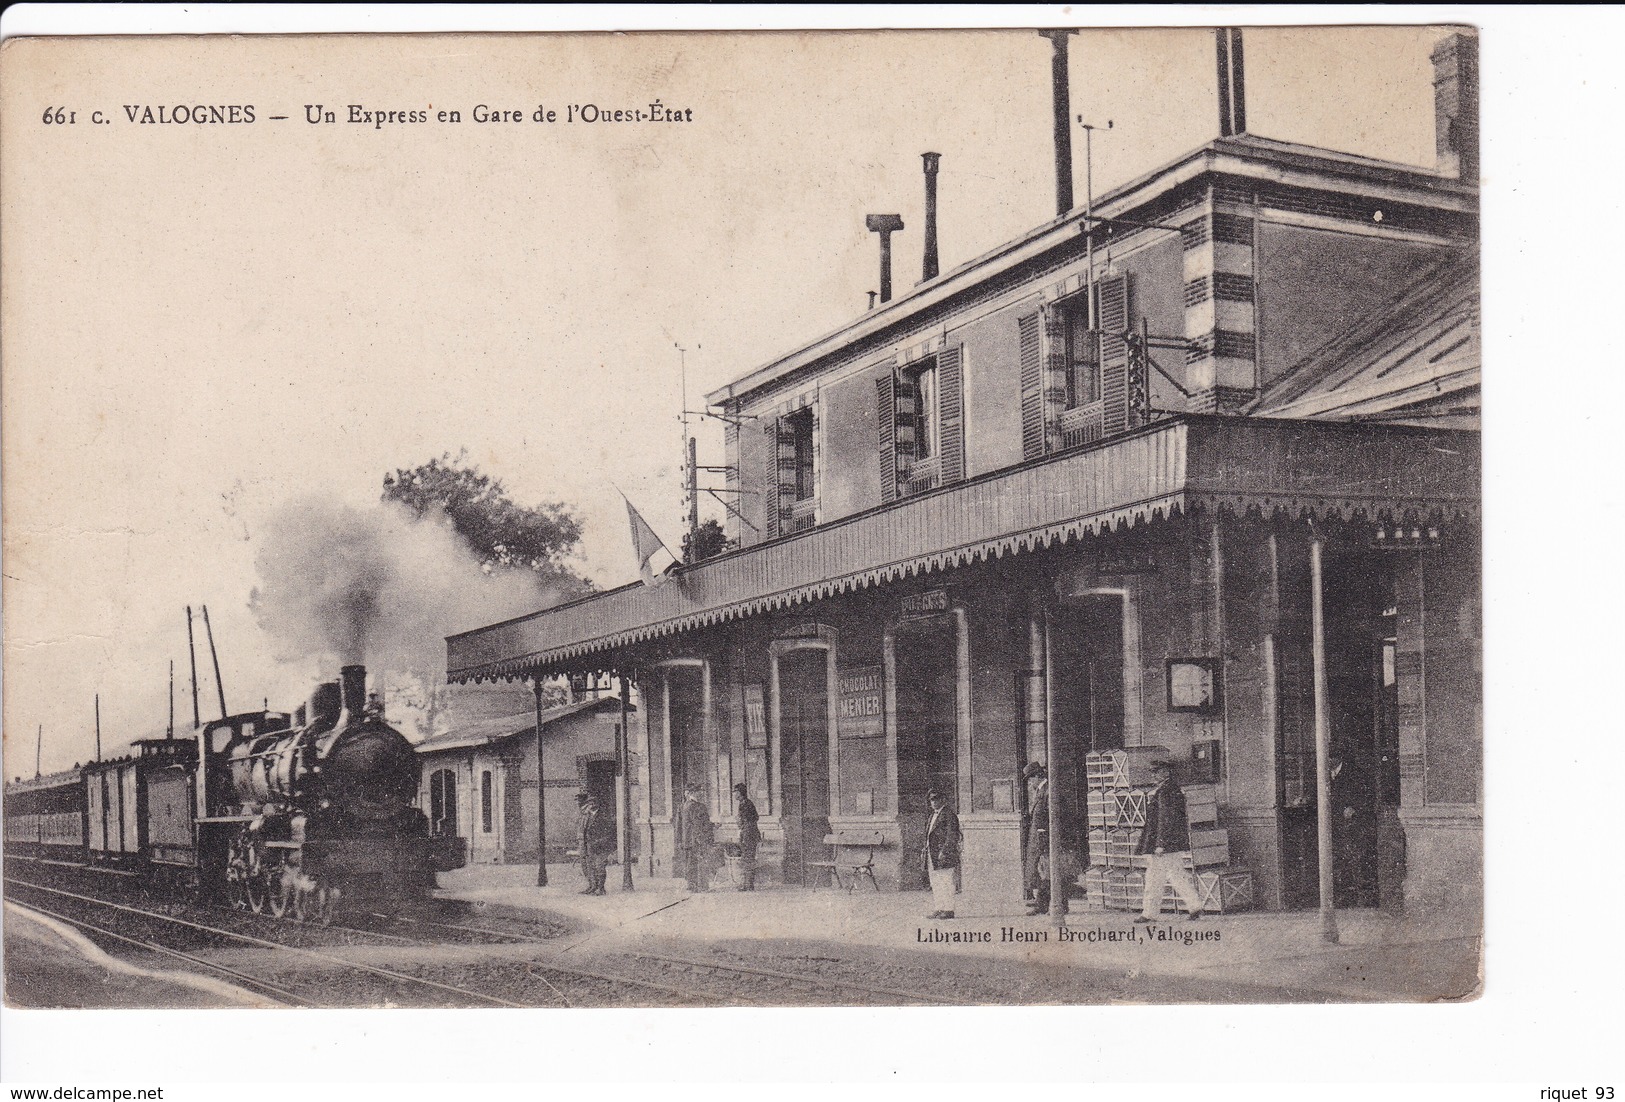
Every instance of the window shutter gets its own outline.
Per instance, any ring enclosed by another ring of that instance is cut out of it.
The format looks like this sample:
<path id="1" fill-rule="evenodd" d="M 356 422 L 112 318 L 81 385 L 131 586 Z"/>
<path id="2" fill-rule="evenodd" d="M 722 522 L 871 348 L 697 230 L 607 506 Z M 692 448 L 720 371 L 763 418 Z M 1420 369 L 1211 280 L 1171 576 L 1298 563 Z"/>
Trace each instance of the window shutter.
<path id="1" fill-rule="evenodd" d="M 1021 393 L 1021 414 L 1023 458 L 1034 458 L 1045 453 L 1045 440 L 1043 377 L 1040 341 L 1041 330 L 1039 315 L 1035 313 L 1018 319 L 1019 346 L 1019 373 Z"/>
<path id="2" fill-rule="evenodd" d="M 877 418 L 881 497 L 883 502 L 890 502 L 897 497 L 896 425 L 895 377 L 889 370 L 886 375 L 876 380 L 877 390 Z"/>
<path id="3" fill-rule="evenodd" d="M 780 534 L 779 473 L 779 453 L 778 442 L 780 426 L 778 419 L 773 419 L 764 426 L 765 473 L 762 481 L 764 508 L 763 512 L 765 539 L 775 539 Z"/>
<path id="4" fill-rule="evenodd" d="M 1128 428 L 1128 371 L 1129 347 L 1126 338 L 1130 323 L 1128 276 L 1120 275 L 1098 282 L 1102 395 L 1104 408 L 1103 429 L 1108 434 L 1122 432 Z"/>
<path id="5" fill-rule="evenodd" d="M 893 386 L 894 404 L 894 425 L 895 467 L 904 476 L 917 458 L 915 426 L 919 413 L 919 396 L 917 384 L 907 373 L 894 374 Z"/>
<path id="6" fill-rule="evenodd" d="M 789 518 L 796 496 L 796 437 L 793 419 L 789 417 L 782 417 L 777 420 L 776 454 L 777 458 L 776 485 L 776 499 L 778 510 L 777 531 L 781 534 L 790 531 Z"/>
<path id="7" fill-rule="evenodd" d="M 963 345 L 954 345 L 944 349 L 938 359 L 938 384 L 941 431 L 940 462 L 940 478 L 943 485 L 963 480 L 965 473 L 963 383 Z"/>

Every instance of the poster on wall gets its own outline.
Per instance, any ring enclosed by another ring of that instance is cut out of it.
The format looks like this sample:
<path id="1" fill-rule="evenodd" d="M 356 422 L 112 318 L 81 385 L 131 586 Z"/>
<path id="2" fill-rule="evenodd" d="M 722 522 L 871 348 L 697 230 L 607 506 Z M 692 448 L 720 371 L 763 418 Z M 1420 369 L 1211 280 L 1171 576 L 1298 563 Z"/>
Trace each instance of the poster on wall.
<path id="1" fill-rule="evenodd" d="M 839 734 L 843 740 L 880 737 L 884 736 L 883 668 L 878 665 L 842 668 L 838 675 L 839 700 L 837 718 Z"/>

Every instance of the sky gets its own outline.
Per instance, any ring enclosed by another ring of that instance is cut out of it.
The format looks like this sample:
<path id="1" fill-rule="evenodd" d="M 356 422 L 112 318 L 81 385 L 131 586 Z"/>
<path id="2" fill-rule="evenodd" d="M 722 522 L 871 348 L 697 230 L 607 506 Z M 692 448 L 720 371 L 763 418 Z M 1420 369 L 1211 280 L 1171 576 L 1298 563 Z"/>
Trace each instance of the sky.
<path id="1" fill-rule="evenodd" d="M 105 746 L 163 731 L 169 661 L 177 662 L 177 716 L 189 723 L 185 607 L 208 605 L 229 706 L 293 706 L 336 661 L 318 650 L 288 659 L 250 612 L 257 557 L 297 499 L 367 507 L 388 472 L 460 449 L 523 503 L 566 502 L 585 523 L 579 569 L 601 587 L 636 578 L 620 487 L 674 548 L 682 527 L 682 409 L 700 410 L 703 394 L 859 316 L 877 280 L 877 246 L 863 215 L 897 211 L 908 227 L 893 239 L 898 286 L 917 279 L 923 199 L 920 152 L 941 153 L 939 246 L 946 271 L 1054 215 L 1048 42 L 1031 31 L 912 32 L 7 42 L 0 176 L 4 196 L 4 776 L 32 775 L 37 729 L 46 772 L 93 755 L 93 701 L 99 692 Z M 1247 113 L 1251 132 L 1420 165 L 1434 161 L 1430 52 L 1440 28 L 1249 29 L 1246 33 Z M 1086 29 L 1072 40 L 1072 110 L 1097 125 L 1093 183 L 1102 192 L 1217 136 L 1211 32 Z M 531 123 L 537 106 L 645 107 L 656 99 L 693 117 L 664 125 Z M 131 124 L 125 106 L 253 103 L 254 125 Z M 424 112 L 428 122 L 377 126 L 345 122 L 349 107 Z M 722 463 L 720 425 L 697 421 L 701 463 Z M 523 124 L 474 123 L 477 104 L 523 111 Z M 77 125 L 41 125 L 40 104 L 75 108 Z M 490 610 L 473 601 L 445 631 L 478 627 Z M 305 122 L 306 104 L 336 112 L 333 125 Z M 1075 131 L 1077 195 L 1084 192 L 1083 142 Z M 205 675 L 204 718 L 219 711 Z"/>

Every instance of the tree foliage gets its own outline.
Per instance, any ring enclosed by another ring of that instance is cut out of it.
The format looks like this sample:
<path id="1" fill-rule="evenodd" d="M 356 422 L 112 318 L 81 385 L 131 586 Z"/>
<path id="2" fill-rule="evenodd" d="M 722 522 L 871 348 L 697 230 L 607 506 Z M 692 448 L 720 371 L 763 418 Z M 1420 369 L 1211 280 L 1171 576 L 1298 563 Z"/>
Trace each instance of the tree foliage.
<path id="1" fill-rule="evenodd" d="M 703 522 L 697 530 L 685 532 L 683 539 L 683 561 L 689 565 L 721 554 L 733 548 L 733 541 L 728 539 L 720 523 L 714 518 Z"/>
<path id="2" fill-rule="evenodd" d="M 544 503 L 530 508 L 513 502 L 502 482 L 480 471 L 463 450 L 453 457 L 449 452 L 410 469 L 399 469 L 383 479 L 382 501 L 399 503 L 421 518 L 444 518 L 479 558 L 485 571 L 524 570 L 541 576 L 568 592 L 583 593 L 591 589 L 590 583 L 576 573 L 571 561 L 580 551 L 581 522 L 561 503 Z"/>

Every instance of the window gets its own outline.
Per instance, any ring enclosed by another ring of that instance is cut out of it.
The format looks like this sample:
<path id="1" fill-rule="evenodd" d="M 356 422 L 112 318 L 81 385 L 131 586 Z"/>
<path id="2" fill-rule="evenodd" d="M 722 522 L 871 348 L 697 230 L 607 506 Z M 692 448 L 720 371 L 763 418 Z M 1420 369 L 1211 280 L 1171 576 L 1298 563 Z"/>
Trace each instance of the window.
<path id="1" fill-rule="evenodd" d="M 481 824 L 483 833 L 490 833 L 494 830 L 493 823 L 493 774 L 489 769 L 481 772 Z"/>
<path id="2" fill-rule="evenodd" d="M 816 496 L 813 435 L 813 416 L 811 408 L 807 408 L 790 415 L 787 419 L 794 455 L 794 500 L 798 502 L 809 500 Z"/>
<path id="3" fill-rule="evenodd" d="M 930 460 L 937 452 L 940 434 L 936 360 L 932 359 L 907 372 L 906 377 L 913 395 L 912 405 L 899 403 L 899 424 L 912 430 L 912 459 L 916 462 Z"/>
<path id="4" fill-rule="evenodd" d="M 1088 326 L 1088 296 L 1080 296 L 1064 307 L 1063 323 L 1065 394 L 1065 409 L 1072 410 L 1091 404 L 1101 399 L 1100 374 L 1096 335 Z"/>
<path id="5" fill-rule="evenodd" d="M 432 836 L 455 836 L 457 832 L 456 787 L 455 776 L 450 769 L 441 769 L 432 774 L 430 780 L 430 823 Z"/>

